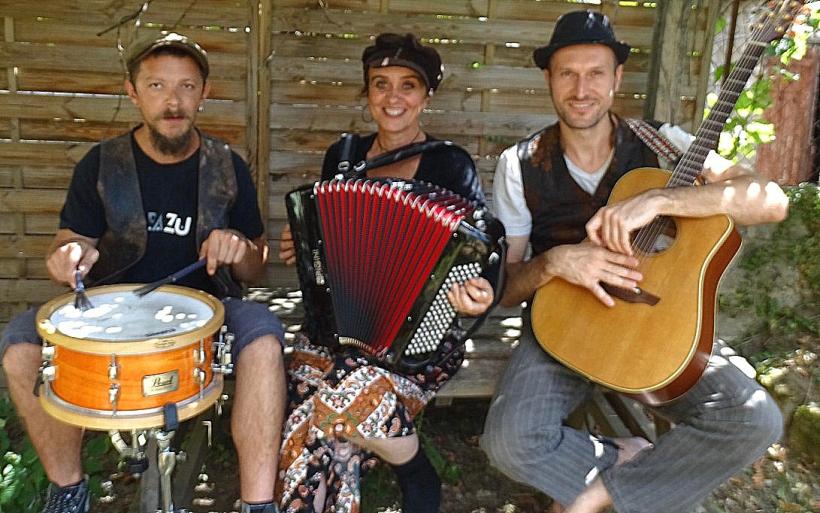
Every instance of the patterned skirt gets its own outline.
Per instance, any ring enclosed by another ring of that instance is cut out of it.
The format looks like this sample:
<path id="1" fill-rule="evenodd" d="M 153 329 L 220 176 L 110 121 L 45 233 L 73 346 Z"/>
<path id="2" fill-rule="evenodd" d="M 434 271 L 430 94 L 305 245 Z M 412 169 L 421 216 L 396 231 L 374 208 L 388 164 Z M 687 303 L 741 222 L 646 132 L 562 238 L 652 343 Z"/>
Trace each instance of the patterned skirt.
<path id="1" fill-rule="evenodd" d="M 288 405 L 280 456 L 277 495 L 281 511 L 292 513 L 358 513 L 360 509 L 360 478 L 378 462 L 375 456 L 357 446 L 357 440 L 372 438 L 382 439 L 412 435 L 415 431 L 413 420 L 440 388 L 461 365 L 464 353 L 456 352 L 442 365 L 429 365 L 416 374 L 405 376 L 386 369 L 373 358 L 353 349 L 333 354 L 327 348 L 313 345 L 304 337 L 298 337 L 288 364 Z M 324 503 L 318 511 L 314 508 L 317 494 L 324 494 Z M 452 348 L 444 344 L 439 353 L 445 354 Z"/>

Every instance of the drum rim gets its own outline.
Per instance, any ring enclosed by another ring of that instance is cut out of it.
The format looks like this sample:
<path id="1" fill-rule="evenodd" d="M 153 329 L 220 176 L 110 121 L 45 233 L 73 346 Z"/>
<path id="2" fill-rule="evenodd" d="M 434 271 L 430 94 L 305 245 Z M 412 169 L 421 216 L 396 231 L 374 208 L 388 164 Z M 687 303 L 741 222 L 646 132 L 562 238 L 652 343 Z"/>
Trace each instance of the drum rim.
<path id="1" fill-rule="evenodd" d="M 206 303 L 213 311 L 212 317 L 202 326 L 194 330 L 176 335 L 171 334 L 167 337 L 154 337 L 121 341 L 113 341 L 87 338 L 83 339 L 72 337 L 57 330 L 50 320 L 51 315 L 59 308 L 72 301 L 74 297 L 73 291 L 63 294 L 42 305 L 38 310 L 36 316 L 36 331 L 45 343 L 91 354 L 141 354 L 166 351 L 187 346 L 214 335 L 224 323 L 224 306 L 220 300 L 204 291 L 176 285 L 163 285 L 156 290 L 189 297 Z M 103 293 L 132 291 L 143 284 L 124 284 L 106 285 L 87 289 L 86 294 L 90 298 Z"/>
<path id="2" fill-rule="evenodd" d="M 162 407 L 158 407 L 135 410 L 118 410 L 114 415 L 112 410 L 100 410 L 82 407 L 66 401 L 54 392 L 49 382 L 45 382 L 40 385 L 40 403 L 51 416 L 73 425 L 89 429 L 110 430 L 141 429 L 159 427 L 164 426 L 164 415 Z M 224 383 L 223 375 L 214 373 L 214 377 L 208 385 L 203 388 L 201 399 L 199 392 L 176 403 L 179 421 L 184 421 L 197 415 L 216 403 L 222 394 Z"/>

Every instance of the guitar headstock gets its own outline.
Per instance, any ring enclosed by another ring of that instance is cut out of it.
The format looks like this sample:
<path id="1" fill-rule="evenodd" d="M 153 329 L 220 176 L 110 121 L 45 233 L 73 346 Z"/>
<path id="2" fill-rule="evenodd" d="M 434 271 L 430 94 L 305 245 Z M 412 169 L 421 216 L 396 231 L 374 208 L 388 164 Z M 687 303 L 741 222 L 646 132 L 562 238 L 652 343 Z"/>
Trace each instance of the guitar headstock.
<path id="1" fill-rule="evenodd" d="M 763 8 L 765 12 L 753 27 L 754 39 L 759 42 L 766 43 L 779 39 L 784 36 L 788 28 L 795 19 L 798 13 L 805 5 L 805 1 L 797 0 L 783 0 L 779 1 L 768 1 Z"/>

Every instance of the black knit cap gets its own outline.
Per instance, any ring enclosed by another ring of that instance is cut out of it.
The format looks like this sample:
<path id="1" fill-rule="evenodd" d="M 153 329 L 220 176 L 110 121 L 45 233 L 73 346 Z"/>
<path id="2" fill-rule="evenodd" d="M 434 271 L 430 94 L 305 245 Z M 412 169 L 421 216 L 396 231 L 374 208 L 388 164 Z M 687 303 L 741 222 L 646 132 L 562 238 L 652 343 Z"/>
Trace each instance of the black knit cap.
<path id="1" fill-rule="evenodd" d="M 362 59 L 365 85 L 368 83 L 368 69 L 373 68 L 392 66 L 400 66 L 409 68 L 417 72 L 427 86 L 429 94 L 433 93 L 439 85 L 443 77 L 443 66 L 438 52 L 432 47 L 423 45 L 416 35 L 408 33 L 402 36 L 394 33 L 382 33 L 376 37 L 375 44 L 366 48 L 362 55 Z"/>
<path id="2" fill-rule="evenodd" d="M 550 59 L 554 52 L 564 47 L 579 44 L 602 44 L 611 48 L 615 54 L 618 64 L 624 64 L 630 52 L 630 46 L 624 42 L 616 40 L 613 30 L 608 17 L 599 12 L 588 10 L 568 12 L 559 17 L 548 45 L 536 49 L 533 54 L 533 58 L 537 66 L 542 69 L 548 68 Z"/>

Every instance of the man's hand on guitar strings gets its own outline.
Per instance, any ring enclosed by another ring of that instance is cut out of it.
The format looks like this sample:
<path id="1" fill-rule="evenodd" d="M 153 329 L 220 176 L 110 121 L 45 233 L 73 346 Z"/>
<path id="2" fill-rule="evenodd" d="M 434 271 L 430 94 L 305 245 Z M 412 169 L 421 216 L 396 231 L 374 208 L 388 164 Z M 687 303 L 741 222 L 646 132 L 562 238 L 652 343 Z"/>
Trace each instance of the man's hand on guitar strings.
<path id="1" fill-rule="evenodd" d="M 634 268 L 638 265 L 638 260 L 634 257 L 615 252 L 588 241 L 584 241 L 578 244 L 557 246 L 547 251 L 550 273 L 574 284 L 587 288 L 603 303 L 608 306 L 614 306 L 614 299 L 601 287 L 601 282 L 618 287 L 630 289 L 634 288 L 643 277 L 641 273 Z"/>
<path id="2" fill-rule="evenodd" d="M 620 202 L 605 206 L 598 210 L 586 224 L 586 229 L 589 239 L 594 243 L 615 252 L 630 256 L 634 254 L 630 239 L 632 232 L 650 223 L 655 217 L 664 213 L 662 209 L 665 202 L 664 189 L 651 189 L 639 195 Z"/>

